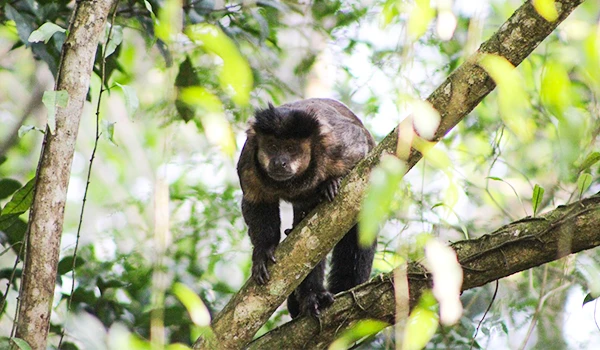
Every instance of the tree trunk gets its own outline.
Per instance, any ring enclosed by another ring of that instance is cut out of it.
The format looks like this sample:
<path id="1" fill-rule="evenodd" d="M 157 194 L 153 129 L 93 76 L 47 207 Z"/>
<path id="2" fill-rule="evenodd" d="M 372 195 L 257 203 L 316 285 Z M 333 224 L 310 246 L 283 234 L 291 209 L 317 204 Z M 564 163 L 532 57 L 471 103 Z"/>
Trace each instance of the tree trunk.
<path id="1" fill-rule="evenodd" d="M 270 267 L 271 280 L 266 286 L 260 286 L 250 279 L 229 302 L 213 321 L 212 325 L 217 345 L 224 349 L 238 349 L 247 344 L 275 310 L 355 223 L 371 169 L 377 165 L 382 154 L 388 153 L 397 154 L 398 128 L 388 135 L 345 179 L 339 194 L 332 203 L 324 203 L 306 217 L 279 246 L 275 255 L 278 263 Z M 454 72 L 427 99 L 443 118 L 433 140 L 438 141 L 472 110 L 483 98 L 495 88 L 493 80 L 478 63 L 483 54 L 493 54 L 503 57 L 517 67 L 583 0 L 556 0 L 556 5 L 559 16 L 557 21 L 551 23 L 539 16 L 529 1 L 522 5 L 479 50 Z M 407 158 L 408 169 L 412 168 L 423 156 L 413 148 Z M 200 339 L 194 344 L 195 348 L 214 348 L 214 344 L 207 339 Z"/>
<path id="2" fill-rule="evenodd" d="M 57 107 L 55 131 L 53 135 L 47 127 L 37 171 L 34 198 L 30 214 L 25 263 L 20 292 L 16 337 L 24 340 L 34 349 L 46 349 L 54 289 L 55 288 L 66 197 L 77 134 L 85 100 L 89 87 L 94 60 L 99 40 L 103 32 L 109 11 L 114 4 L 114 0 L 76 1 L 67 37 L 62 50 L 60 66 L 55 87 L 55 91 L 65 91 L 69 94 L 66 108 Z"/>

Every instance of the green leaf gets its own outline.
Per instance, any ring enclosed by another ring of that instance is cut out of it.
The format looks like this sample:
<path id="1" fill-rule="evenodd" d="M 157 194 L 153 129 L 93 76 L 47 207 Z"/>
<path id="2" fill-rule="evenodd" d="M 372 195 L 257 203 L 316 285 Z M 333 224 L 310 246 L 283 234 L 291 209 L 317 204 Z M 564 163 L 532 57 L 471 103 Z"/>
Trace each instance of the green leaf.
<path id="1" fill-rule="evenodd" d="M 485 54 L 479 62 L 480 66 L 485 69 L 497 85 L 498 89 L 498 103 L 502 120 L 511 131 L 523 142 L 528 142 L 533 139 L 537 126 L 530 113 L 525 113 L 531 104 L 527 99 L 528 95 L 524 88 L 523 78 L 511 63 L 504 57 L 489 54 Z"/>
<path id="2" fill-rule="evenodd" d="M 405 336 L 402 346 L 402 350 L 418 350 L 423 349 L 435 334 L 438 327 L 438 316 L 435 312 L 423 307 L 419 306 L 415 307 L 408 318 L 404 332 Z"/>
<path id="3" fill-rule="evenodd" d="M 22 187 L 21 183 L 16 180 L 8 178 L 5 178 L 0 180 L 0 199 L 3 199 L 8 197 L 14 193 L 17 190 Z"/>
<path id="4" fill-rule="evenodd" d="M 29 182 L 15 193 L 12 198 L 5 206 L 2 211 L 2 215 L 17 214 L 19 215 L 27 211 L 31 206 L 33 199 L 33 195 L 35 184 L 35 178 L 32 178 Z"/>
<path id="5" fill-rule="evenodd" d="M 3 231 L 6 236 L 8 244 L 14 245 L 20 242 L 23 242 L 24 238 L 27 228 L 27 223 L 23 220 L 16 214 L 12 214 L 8 215 L 0 215 L 0 231 Z"/>
<path id="6" fill-rule="evenodd" d="M 136 93 L 135 89 L 126 85 L 121 84 L 117 83 L 115 84 L 122 89 L 124 96 L 125 100 L 125 104 L 129 117 L 132 117 L 139 107 L 139 100 Z"/>
<path id="7" fill-rule="evenodd" d="M 32 23 L 18 11 L 15 8 L 8 4 L 6 4 L 4 8 L 6 12 L 6 16 L 10 19 L 14 21 L 16 25 L 19 38 L 23 43 L 27 43 L 29 37 L 33 30 Z"/>
<path id="8" fill-rule="evenodd" d="M 566 69 L 563 64 L 551 60 L 545 67 L 542 79 L 540 95 L 543 103 L 549 110 L 559 118 L 563 116 L 566 108 L 572 105 L 571 98 L 571 82 Z"/>
<path id="9" fill-rule="evenodd" d="M 30 131 L 33 130 L 39 131 L 40 133 L 44 134 L 44 131 L 41 129 L 37 127 L 30 125 L 23 125 L 19 128 L 18 133 L 18 137 L 20 138 L 22 137 Z"/>
<path id="10" fill-rule="evenodd" d="M 197 75 L 195 71 L 194 67 L 189 56 L 186 57 L 179 66 L 179 70 L 177 76 L 175 80 L 175 87 L 188 87 L 193 86 L 200 85 L 200 80 Z"/>
<path id="11" fill-rule="evenodd" d="M 597 299 L 598 298 L 591 295 L 593 294 L 589 293 L 585 296 L 583 303 L 582 302 L 582 306 L 583 306 L 588 303 Z"/>
<path id="12" fill-rule="evenodd" d="M 46 44 L 54 34 L 58 32 L 64 33 L 67 30 L 55 24 L 50 22 L 46 22 L 36 30 L 32 32 L 29 36 L 28 41 L 33 43 L 38 42 L 44 41 Z"/>
<path id="13" fill-rule="evenodd" d="M 532 2 L 535 9 L 543 18 L 550 22 L 556 21 L 558 17 L 558 13 L 556 9 L 555 2 L 554 0 L 533 0 Z"/>
<path id="14" fill-rule="evenodd" d="M 57 273 L 58 271 L 58 275 L 63 275 L 73 270 L 73 255 L 65 257 L 59 262 Z M 75 262 L 76 262 L 75 266 L 77 267 L 81 266 L 85 263 L 84 259 L 78 256 Z"/>
<path id="15" fill-rule="evenodd" d="M 171 42 L 172 38 L 179 32 L 182 21 L 181 17 L 182 13 L 181 8 L 182 4 L 181 0 L 177 1 L 167 1 L 159 7 L 158 16 L 157 20 L 155 22 L 155 35 L 162 40 L 167 43 Z"/>
<path id="16" fill-rule="evenodd" d="M 360 225 L 359 242 L 360 246 L 370 246 L 375 239 L 379 226 L 388 216 L 392 208 L 392 204 L 398 192 L 400 182 L 406 171 L 406 165 L 396 157 L 388 155 L 383 157 L 379 165 L 372 171 L 369 184 L 364 198 L 359 216 Z"/>
<path id="17" fill-rule="evenodd" d="M 544 192 L 544 188 L 540 187 L 539 185 L 535 184 L 532 197 L 532 201 L 534 216 L 537 212 L 539 205 L 541 202 L 543 198 Z"/>
<path id="18" fill-rule="evenodd" d="M 351 348 L 354 343 L 371 335 L 376 334 L 385 328 L 389 326 L 389 324 L 385 322 L 377 320 L 365 319 L 367 320 L 360 320 L 345 332 L 329 346 L 328 350 L 343 350 Z"/>
<path id="19" fill-rule="evenodd" d="M 393 19 L 397 17 L 400 13 L 399 6 L 400 2 L 397 0 L 386 0 L 381 13 L 381 23 L 382 27 L 385 27 L 390 24 Z"/>
<path id="20" fill-rule="evenodd" d="M 175 295 L 187 309 L 191 319 L 198 326 L 209 326 L 211 320 L 209 311 L 200 298 L 200 297 L 185 285 L 181 283 L 176 283 L 173 287 L 173 292 Z"/>
<path id="21" fill-rule="evenodd" d="M 56 107 L 60 107 L 63 108 L 67 106 L 69 98 L 67 91 L 45 91 L 42 98 L 42 102 L 46 107 L 48 111 L 48 127 L 51 134 L 54 134 L 56 126 L 56 119 L 55 121 L 56 113 Z"/>
<path id="22" fill-rule="evenodd" d="M 179 66 L 179 70 L 177 76 L 175 80 L 175 86 L 177 87 L 177 91 L 178 95 L 175 104 L 177 110 L 182 119 L 186 122 L 190 121 L 194 118 L 195 112 L 193 108 L 182 100 L 180 96 L 181 88 L 200 85 L 200 80 L 188 55 L 185 59 Z"/>
<path id="23" fill-rule="evenodd" d="M 203 23 L 186 27 L 185 34 L 193 41 L 202 45 L 205 50 L 221 57 L 223 61 L 223 66 L 219 75 L 220 84 L 222 89 L 231 96 L 232 100 L 237 104 L 244 105 L 248 104 L 251 90 L 253 85 L 253 77 L 252 72 L 248 63 L 240 53 L 233 41 L 218 27 L 210 24 Z"/>
<path id="24" fill-rule="evenodd" d="M 592 176 L 588 173 L 584 173 L 579 176 L 579 177 L 577 181 L 577 186 L 580 198 L 587 189 L 588 189 L 592 182 Z"/>
<path id="25" fill-rule="evenodd" d="M 486 178 L 496 181 L 504 182 L 504 180 L 498 177 L 490 176 L 489 176 Z"/>
<path id="26" fill-rule="evenodd" d="M 413 39 L 417 39 L 423 35 L 427 30 L 431 22 L 435 17 L 435 10 L 431 6 L 430 0 L 416 0 L 409 15 L 408 22 L 408 32 Z"/>
<path id="27" fill-rule="evenodd" d="M 19 215 L 21 215 L 21 213 L 19 214 L 6 214 L 0 215 L 0 230 L 5 232 L 16 223 L 19 219 Z"/>
<path id="28" fill-rule="evenodd" d="M 584 171 L 588 169 L 600 160 L 600 152 L 592 152 L 592 153 L 588 155 L 584 161 L 582 163 L 579 169 L 580 171 Z"/>
<path id="29" fill-rule="evenodd" d="M 206 137 L 210 143 L 220 146 L 223 152 L 232 157 L 235 150 L 235 138 L 230 124 L 225 115 L 223 105 L 217 96 L 204 88 L 197 86 L 181 88 L 180 97 L 181 101 L 191 106 L 201 109 L 203 113 L 199 113 L 200 121 L 205 132 Z"/>
<path id="30" fill-rule="evenodd" d="M 107 57 L 114 53 L 117 47 L 122 43 L 123 37 L 123 29 L 121 26 L 115 25 L 110 32 L 110 39 L 107 44 L 104 53 L 104 57 Z M 107 36 L 110 29 L 110 25 L 111 24 L 107 23 L 106 32 Z"/>
<path id="31" fill-rule="evenodd" d="M 24 350 L 32 350 L 31 346 L 24 340 L 19 338 L 11 338 L 12 341 L 17 345 L 19 349 Z"/>
<path id="32" fill-rule="evenodd" d="M 577 256 L 577 262 L 575 265 L 576 270 L 583 278 L 586 282 L 586 286 L 589 291 L 591 297 L 595 299 L 600 297 L 600 267 L 596 261 L 588 256 Z"/>
<path id="33" fill-rule="evenodd" d="M 102 134 L 104 138 L 108 140 L 115 145 L 117 145 L 115 141 L 114 140 L 114 126 L 117 122 L 110 122 L 106 120 L 102 120 Z"/>

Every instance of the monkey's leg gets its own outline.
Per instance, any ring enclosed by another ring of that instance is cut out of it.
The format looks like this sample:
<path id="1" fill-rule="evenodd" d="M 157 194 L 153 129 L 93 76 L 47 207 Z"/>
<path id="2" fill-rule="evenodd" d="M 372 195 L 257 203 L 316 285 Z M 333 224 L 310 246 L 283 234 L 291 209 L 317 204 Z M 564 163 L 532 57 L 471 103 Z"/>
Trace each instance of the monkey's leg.
<path id="1" fill-rule="evenodd" d="M 279 203 L 255 203 L 242 199 L 242 212 L 245 220 L 248 226 L 248 232 L 254 248 L 252 256 L 252 275 L 256 282 L 261 285 L 265 284 L 270 278 L 267 268 L 267 263 L 275 263 L 274 251 L 280 240 L 280 226 Z"/>
<path id="2" fill-rule="evenodd" d="M 356 224 L 334 248 L 332 256 L 332 265 L 328 280 L 329 290 L 334 294 L 347 290 L 368 280 L 372 267 L 373 260 L 376 247 L 376 241 L 371 247 L 363 248 L 359 247 L 358 242 L 358 227 Z"/>
<path id="3" fill-rule="evenodd" d="M 332 304 L 334 299 L 332 294 L 328 292 L 324 286 L 324 280 L 326 259 L 324 259 L 315 267 L 298 287 L 288 298 L 288 308 L 290 315 L 294 318 L 301 314 L 310 315 L 316 317 L 320 314 L 320 310 L 324 309 Z M 293 205 L 294 212 L 293 227 L 300 223 L 307 213 L 315 207 L 319 201 L 312 203 L 297 203 Z M 289 234 L 288 229 L 285 234 Z"/>
<path id="4" fill-rule="evenodd" d="M 288 309 L 293 319 L 300 314 L 316 317 L 320 316 L 320 311 L 332 304 L 334 300 L 333 295 L 325 289 L 323 282 L 324 282 L 325 266 L 325 258 L 314 268 L 306 278 L 288 299 Z"/>

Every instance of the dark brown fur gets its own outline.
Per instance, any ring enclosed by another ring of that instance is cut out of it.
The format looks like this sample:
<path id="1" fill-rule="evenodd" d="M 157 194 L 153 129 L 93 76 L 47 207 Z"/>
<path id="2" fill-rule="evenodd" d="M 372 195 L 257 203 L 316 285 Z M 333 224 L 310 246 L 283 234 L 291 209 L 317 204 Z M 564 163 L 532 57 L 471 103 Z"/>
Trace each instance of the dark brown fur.
<path id="1" fill-rule="evenodd" d="M 332 200 L 337 193 L 341 179 L 375 146 L 374 141 L 359 119 L 342 103 L 329 99 L 308 99 L 258 111 L 251 122 L 238 164 L 238 172 L 243 193 L 242 210 L 254 248 L 252 274 L 257 283 L 264 284 L 269 278 L 267 267 L 268 261 L 275 262 L 274 251 L 280 240 L 279 200 L 290 202 L 294 208 L 294 225 L 298 224 L 310 210 L 323 200 Z M 366 280 L 370 272 L 375 246 L 364 249 L 358 247 L 356 225 L 334 249 L 329 285 L 331 291 L 335 293 L 348 289 Z M 333 302 L 333 297 L 323 286 L 324 260 L 311 273 L 288 300 L 288 307 L 293 317 L 301 313 L 317 316 L 320 310 Z"/>

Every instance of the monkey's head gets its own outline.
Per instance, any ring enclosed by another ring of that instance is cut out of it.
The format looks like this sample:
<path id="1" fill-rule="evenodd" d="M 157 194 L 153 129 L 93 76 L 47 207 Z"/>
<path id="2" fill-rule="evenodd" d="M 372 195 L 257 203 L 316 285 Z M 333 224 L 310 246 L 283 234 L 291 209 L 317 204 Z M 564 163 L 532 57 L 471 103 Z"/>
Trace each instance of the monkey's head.
<path id="1" fill-rule="evenodd" d="M 250 124 L 249 136 L 253 134 L 257 142 L 257 158 L 259 164 L 269 177 L 276 181 L 286 181 L 302 174 L 309 167 L 312 154 L 312 140 L 319 135 L 319 122 L 313 114 L 303 111 L 280 107 L 276 108 L 269 104 L 269 108 L 257 111 L 254 119 Z"/>

